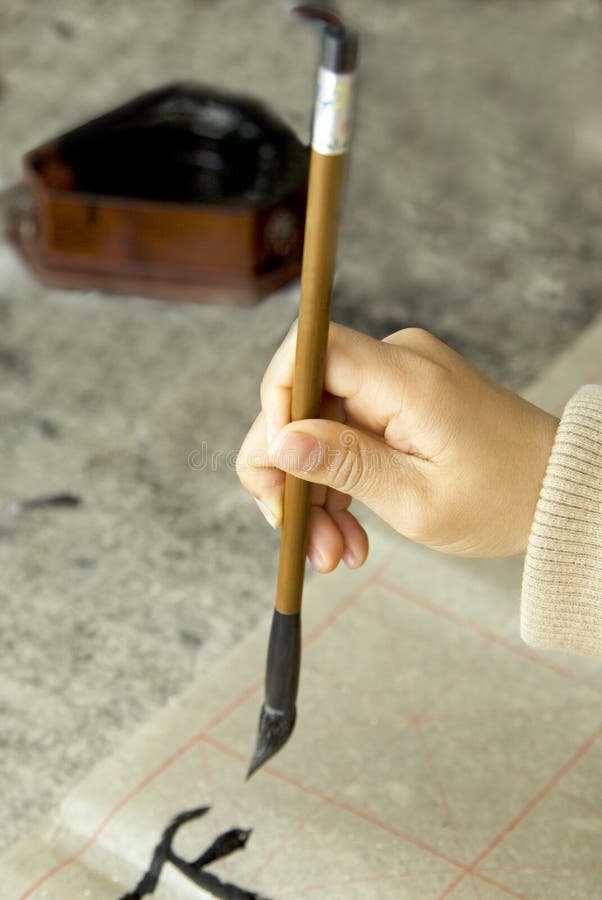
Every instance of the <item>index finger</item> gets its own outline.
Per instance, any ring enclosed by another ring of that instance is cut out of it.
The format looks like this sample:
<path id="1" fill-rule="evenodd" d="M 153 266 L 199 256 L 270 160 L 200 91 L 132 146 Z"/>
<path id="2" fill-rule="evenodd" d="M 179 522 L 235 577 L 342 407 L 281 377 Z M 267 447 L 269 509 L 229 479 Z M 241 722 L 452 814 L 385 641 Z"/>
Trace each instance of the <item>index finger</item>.
<path id="1" fill-rule="evenodd" d="M 324 387 L 326 391 L 349 402 L 348 407 L 354 417 L 364 426 L 377 433 L 382 433 L 399 407 L 400 391 L 405 381 L 403 368 L 399 362 L 401 349 L 332 322 L 329 328 Z M 261 404 L 266 420 L 268 443 L 290 420 L 291 393 L 294 377 L 295 355 L 297 329 L 295 323 L 270 362 L 261 384 Z"/>

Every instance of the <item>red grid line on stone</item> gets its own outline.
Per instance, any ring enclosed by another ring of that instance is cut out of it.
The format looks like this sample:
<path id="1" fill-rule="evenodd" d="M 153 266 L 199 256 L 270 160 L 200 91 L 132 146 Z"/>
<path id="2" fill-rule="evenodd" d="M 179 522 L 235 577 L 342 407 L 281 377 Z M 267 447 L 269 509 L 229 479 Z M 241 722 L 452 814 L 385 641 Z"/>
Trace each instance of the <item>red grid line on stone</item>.
<path id="1" fill-rule="evenodd" d="M 254 887 L 259 877 L 271 864 L 277 857 L 303 829 L 308 821 L 318 815 L 320 811 L 326 807 L 326 801 L 320 801 L 317 805 L 313 807 L 300 819 L 294 822 L 287 830 L 277 845 L 257 867 L 251 875 L 246 884 L 250 889 Z"/>
<path id="2" fill-rule="evenodd" d="M 552 713 L 556 716 L 570 715 L 580 710 L 600 710 L 600 702 L 597 700 L 590 703 L 582 703 L 542 706 L 538 706 L 537 713 L 543 715 Z M 428 718 L 428 721 L 445 722 L 449 721 L 454 723 L 463 722 L 480 721 L 482 717 L 482 712 L 467 712 L 462 714 L 456 713 L 438 713 L 434 715 L 430 712 L 424 719 Z M 511 708 L 498 710 L 496 714 L 510 718 L 532 718 L 533 710 L 529 708 Z"/>
<path id="3" fill-rule="evenodd" d="M 602 807 L 577 796 L 570 791 L 563 788 L 558 788 L 557 793 L 583 809 L 602 818 Z M 534 772 L 526 768 L 513 765 L 508 770 L 522 776 L 531 781 L 537 780 Z"/>
<path id="4" fill-rule="evenodd" d="M 487 642 L 483 642 L 483 647 L 469 660 L 467 665 L 461 666 L 457 672 L 453 672 L 451 676 L 438 690 L 437 697 L 433 699 L 433 706 L 440 702 L 456 684 L 458 680 L 474 667 L 482 657 L 483 653 L 488 651 L 490 646 Z M 356 781 L 367 767 L 373 764 L 388 753 L 397 743 L 399 735 L 396 735 L 395 739 L 375 755 L 369 757 L 363 766 L 358 769 L 352 776 L 339 785 L 333 795 L 339 794 Z M 251 887 L 260 873 L 276 858 L 277 853 L 285 847 L 300 829 L 300 823 L 295 823 L 287 832 L 277 849 L 271 852 L 269 856 L 258 868 L 253 875 L 250 883 Z M 424 710 L 420 715 L 413 713 L 408 717 L 406 727 L 419 727 L 421 722 L 425 719 L 431 720 L 433 717 L 431 712 L 425 714 Z M 303 818 L 302 822 L 304 823 L 320 812 L 328 803 L 323 801 Z M 306 665 L 306 667 L 316 671 L 315 667 Z M 505 887 L 496 882 L 497 886 L 503 889 Z M 325 677 L 324 673 L 317 670 L 321 676 Z M 510 892 L 512 896 L 515 892 Z"/>
<path id="5" fill-rule="evenodd" d="M 198 745 L 201 772 L 208 794 L 205 804 L 211 808 L 213 814 L 212 821 L 217 832 L 224 830 L 220 807 L 215 805 L 215 782 L 213 776 L 211 763 L 205 742 Z M 228 876 L 231 867 L 230 863 L 230 859 L 227 855 L 222 861 L 225 876 Z"/>
<path id="6" fill-rule="evenodd" d="M 585 684 L 599 693 L 600 688 L 596 683 L 575 673 L 570 670 L 532 652 L 528 649 L 514 644 L 510 641 L 427 599 L 412 594 L 400 588 L 396 584 L 381 576 L 378 582 L 393 592 L 439 616 L 468 629 L 493 643 L 498 644 L 538 665 L 548 668 L 566 678 Z M 514 818 L 452 883 L 441 896 L 440 900 L 452 893 L 456 888 L 505 837 L 520 824 L 539 803 L 556 785 L 561 779 L 591 748 L 600 734 L 602 726 L 598 725 L 595 731 L 563 766 L 531 800 L 518 815 Z"/>
<path id="7" fill-rule="evenodd" d="M 521 864 L 504 864 L 488 866 L 487 873 L 498 872 L 506 872 L 508 873 L 537 870 L 550 873 L 555 871 L 592 872 L 598 872 L 602 871 L 602 863 L 597 864 L 591 863 L 586 864 L 578 863 L 573 864 L 565 863 L 550 864 L 546 863 L 535 864 L 533 863 L 525 863 Z M 484 876 L 482 871 L 479 875 Z"/>
<path id="8" fill-rule="evenodd" d="M 415 724 L 415 729 L 420 739 L 424 759 L 428 767 L 444 807 L 453 832 L 454 840 L 456 847 L 461 855 L 465 856 L 466 850 L 459 837 L 455 821 L 455 817 L 443 783 L 440 778 L 433 756 L 426 740 L 426 738 L 418 720 Z M 473 890 L 478 899 L 481 900 L 481 895 L 472 875 L 470 877 L 470 883 Z"/>
<path id="9" fill-rule="evenodd" d="M 521 824 L 572 768 L 581 759 L 589 752 L 602 733 L 602 725 L 599 724 L 594 731 L 569 758 L 563 765 L 531 799 L 525 806 L 493 839 L 457 878 L 446 889 L 440 896 L 439 900 L 443 900 L 453 892 L 459 883 L 485 859 L 517 826 Z"/>
<path id="10" fill-rule="evenodd" d="M 323 882 L 319 884 L 313 884 L 287 891 L 281 892 L 279 898 L 293 893 L 297 896 L 308 894 L 316 890 L 332 889 L 338 887 L 350 884 L 368 883 L 381 883 L 394 877 L 398 880 L 415 878 L 434 873 L 432 869 L 419 872 L 415 871 L 404 873 L 397 873 L 396 877 L 390 874 L 370 877 L 361 877 L 340 881 Z M 503 893 L 521 900 L 529 900 L 525 895 L 517 892 L 498 882 L 494 878 L 484 877 L 478 873 L 474 873 L 474 877 L 479 879 L 498 888 Z"/>
<path id="11" fill-rule="evenodd" d="M 529 900 L 529 898 L 524 894 L 515 890 L 509 886 L 500 882 L 491 876 L 492 875 L 481 872 L 474 872 L 473 875 L 479 879 L 497 888 L 501 892 L 514 897 L 519 899 L 517 900 Z"/>
<path id="12" fill-rule="evenodd" d="M 26 900 L 30 897 L 44 884 L 66 867 L 73 863 L 92 847 L 109 824 L 129 802 L 143 791 L 146 787 L 203 739 L 204 731 L 193 736 L 185 742 L 150 772 L 119 800 L 101 821 L 90 837 L 84 841 L 80 848 L 68 857 L 58 863 L 42 876 L 22 894 L 19 900 Z M 257 681 L 246 689 L 211 721 L 207 730 L 214 728 L 237 708 L 245 702 L 258 688 L 262 681 Z"/>
<path id="13" fill-rule="evenodd" d="M 463 875 L 470 875 L 495 886 L 505 894 L 525 900 L 524 895 L 516 892 L 510 887 L 498 881 L 488 874 L 475 871 L 469 873 L 467 865 L 431 846 L 427 843 L 364 811 L 345 802 L 333 795 L 326 794 L 318 789 L 292 778 L 282 771 L 267 764 L 262 771 L 306 793 L 321 799 L 324 803 L 342 810 L 396 837 L 425 851 L 436 858 L 460 869 Z M 242 762 L 246 762 L 246 756 L 238 751 L 224 744 L 211 735 L 206 735 L 204 738 L 208 744 L 227 755 Z"/>
<path id="14" fill-rule="evenodd" d="M 342 800 L 333 795 L 325 793 L 319 789 L 303 783 L 271 765 L 265 765 L 262 770 L 283 782 L 305 793 L 320 799 L 330 805 L 345 811 L 356 817 L 361 819 L 431 854 L 440 860 L 448 863 L 464 871 L 466 867 L 464 863 L 438 850 L 422 840 L 413 836 Z M 224 744 L 211 735 L 207 735 L 203 738 L 215 748 L 237 760 L 245 761 L 246 757 L 238 751 Z"/>
<path id="15" fill-rule="evenodd" d="M 379 576 L 377 582 L 391 591 L 400 595 L 403 599 L 429 611 L 434 614 L 455 624 L 469 630 L 492 643 L 497 644 L 515 654 L 523 657 L 540 666 L 551 670 L 569 679 L 585 685 L 598 693 L 602 693 L 602 686 L 591 680 L 539 654 L 527 647 L 516 643 L 438 604 L 431 600 L 409 592 L 386 578 Z"/>
<path id="16" fill-rule="evenodd" d="M 306 793 L 322 799 L 325 803 L 345 811 L 404 841 L 424 850 L 440 860 L 448 863 L 461 870 L 462 874 L 471 874 L 483 881 L 490 883 L 506 894 L 525 900 L 524 895 L 518 893 L 508 886 L 494 879 L 490 876 L 477 871 L 469 873 L 465 864 L 431 846 L 427 843 L 389 824 L 378 819 L 374 816 L 347 803 L 333 795 L 328 795 L 317 789 L 298 781 L 272 766 L 267 765 L 263 768 L 265 772 Z M 212 736 L 208 735 L 206 739 L 212 746 L 233 758 L 244 761 L 247 757 L 217 740 Z"/>
<path id="17" fill-rule="evenodd" d="M 338 786 L 335 794 L 339 794 L 357 780 L 365 769 L 377 761 L 391 751 L 398 741 L 399 735 L 396 735 L 395 739 L 375 755 L 370 757 L 360 769 L 355 772 L 353 776 Z M 451 678 L 440 687 L 434 703 L 439 703 L 442 697 L 446 696 L 458 681 L 458 671 L 454 672 Z M 463 666 L 459 669 L 459 673 L 463 675 L 477 664 L 481 657 L 490 647 L 485 642 L 483 648 L 470 660 L 468 665 Z M 407 727 L 420 725 L 423 720 L 431 720 L 435 717 L 430 713 L 423 712 L 419 715 L 411 714 L 407 722 Z M 278 848 L 282 850 L 299 830 L 297 822 L 287 833 Z M 304 822 L 316 815 L 328 804 L 324 801 L 304 816 Z M 276 853 L 272 852 L 267 860 L 263 862 L 254 874 L 251 887 L 260 869 L 262 872 L 275 857 Z M 489 879 L 482 879 L 492 882 L 504 890 L 504 886 Z M 510 891 L 511 896 L 515 893 Z"/>
<path id="18" fill-rule="evenodd" d="M 408 703 L 412 713 L 410 721 L 420 742 L 423 758 L 430 773 L 448 818 L 451 828 L 456 849 L 460 856 L 464 857 L 466 852 L 457 830 L 455 819 L 444 785 L 441 780 L 431 752 L 421 726 L 421 721 L 424 711 L 419 714 L 411 700 L 408 696 Z M 393 636 L 395 631 L 391 628 L 391 622 L 386 616 L 382 601 L 378 599 L 376 604 L 384 633 L 390 636 L 389 645 L 391 661 L 395 670 L 400 664 L 399 654 L 399 645 Z M 477 900 L 481 900 L 481 896 L 473 877 L 470 877 L 470 883 Z"/>
<path id="19" fill-rule="evenodd" d="M 394 879 L 397 881 L 408 880 L 434 874 L 432 869 L 405 872 L 391 872 L 384 874 L 369 876 L 358 876 L 353 878 L 341 879 L 334 881 L 315 882 L 304 886 L 280 891 L 278 900 L 282 897 L 288 896 L 292 894 L 296 897 L 309 894 L 318 890 L 323 891 L 352 885 L 381 883 Z"/>

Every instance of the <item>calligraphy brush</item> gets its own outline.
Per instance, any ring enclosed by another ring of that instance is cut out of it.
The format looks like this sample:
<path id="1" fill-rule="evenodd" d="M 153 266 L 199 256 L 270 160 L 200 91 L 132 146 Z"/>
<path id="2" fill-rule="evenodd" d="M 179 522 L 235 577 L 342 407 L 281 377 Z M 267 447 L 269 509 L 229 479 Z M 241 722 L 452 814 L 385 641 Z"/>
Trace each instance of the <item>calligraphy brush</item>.
<path id="1" fill-rule="evenodd" d="M 353 77 L 356 64 L 358 40 L 356 31 L 348 28 L 328 10 L 321 7 L 301 7 L 294 10 L 307 18 L 324 20 L 310 159 L 307 207 L 301 279 L 301 294 L 291 406 L 291 421 L 319 417 L 322 396 L 331 298 L 334 274 L 340 202 L 346 152 L 349 139 Z M 312 484 L 287 474 L 285 482 L 282 530 L 276 598 L 268 649 L 265 685 L 265 700 L 261 709 L 255 750 L 247 775 L 247 779 L 286 743 L 294 728 L 301 655 L 301 608 Z"/>

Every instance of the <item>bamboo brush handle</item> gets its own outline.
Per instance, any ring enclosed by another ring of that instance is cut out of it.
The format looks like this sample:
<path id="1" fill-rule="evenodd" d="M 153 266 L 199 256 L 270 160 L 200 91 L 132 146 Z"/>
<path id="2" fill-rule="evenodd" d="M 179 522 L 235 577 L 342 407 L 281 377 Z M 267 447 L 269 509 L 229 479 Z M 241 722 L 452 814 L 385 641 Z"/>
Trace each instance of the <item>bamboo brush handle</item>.
<path id="1" fill-rule="evenodd" d="M 319 416 L 323 387 L 331 298 L 335 264 L 340 202 L 345 160 L 345 154 L 323 155 L 312 148 L 311 152 L 301 285 L 301 295 L 291 407 L 291 420 L 295 421 Z M 298 614 L 301 607 L 312 484 L 287 474 L 285 482 L 283 517 L 275 609 L 284 614 Z"/>

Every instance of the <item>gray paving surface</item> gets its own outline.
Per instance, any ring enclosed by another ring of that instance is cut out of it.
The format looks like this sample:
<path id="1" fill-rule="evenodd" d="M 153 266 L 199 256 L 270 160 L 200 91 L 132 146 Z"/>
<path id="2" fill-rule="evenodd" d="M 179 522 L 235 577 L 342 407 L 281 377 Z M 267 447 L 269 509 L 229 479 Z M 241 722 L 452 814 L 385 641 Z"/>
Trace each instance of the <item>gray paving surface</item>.
<path id="1" fill-rule="evenodd" d="M 72 490 L 84 498 L 80 508 L 0 516 L 0 843 L 7 843 L 58 800 L 74 782 L 129 731 L 231 646 L 272 602 L 276 541 L 239 488 L 228 461 L 256 412 L 259 375 L 296 311 L 292 298 L 275 297 L 252 310 L 203 308 L 45 291 L 20 270 L 8 248 L 0 246 L 0 510 L 17 499 L 58 490 Z M 380 336 L 407 324 L 424 324 L 509 385 L 519 387 L 574 338 L 600 307 L 602 116 L 599 103 L 601 11 L 597 2 L 487 3 L 424 0 L 406 4 L 349 2 L 364 36 L 361 93 L 342 247 L 342 269 L 334 317 Z M 85 0 L 49 4 L 0 1 L 0 185 L 17 179 L 21 152 L 144 88 L 182 76 L 263 97 L 307 139 L 315 45 L 311 35 L 291 23 L 277 3 L 234 0 L 113 3 Z M 214 463 L 195 470 L 189 455 L 206 447 Z"/>

